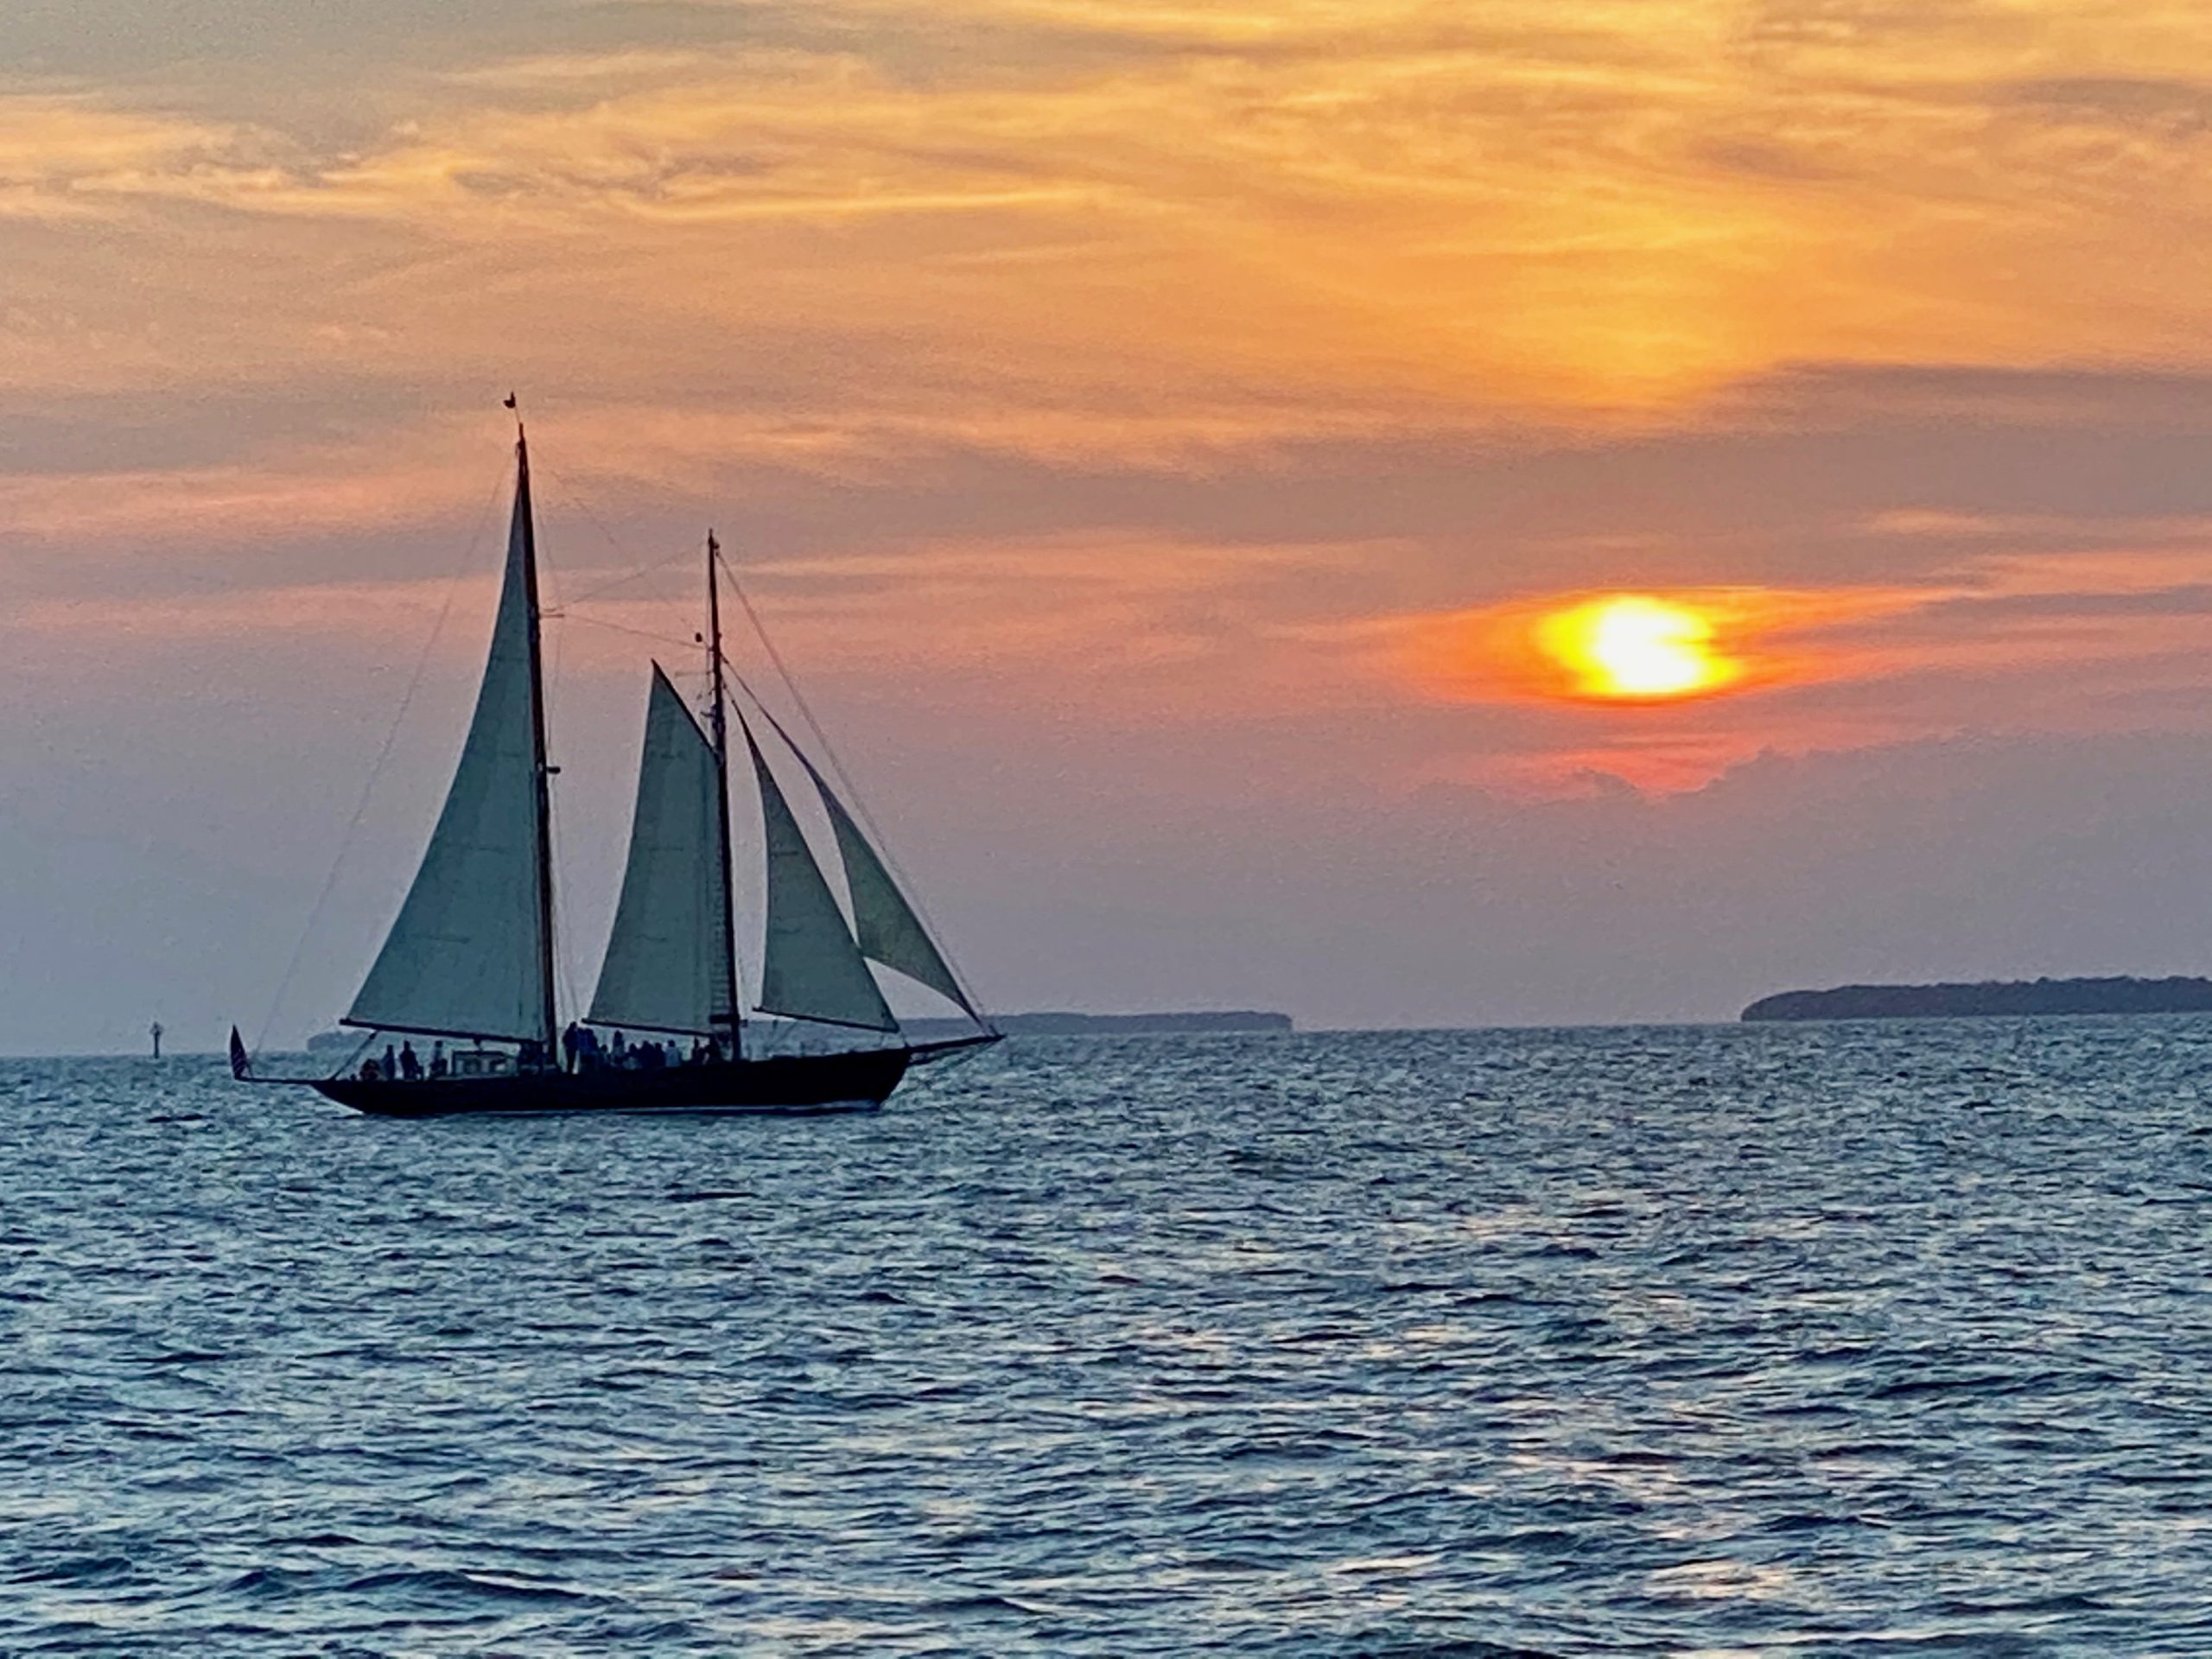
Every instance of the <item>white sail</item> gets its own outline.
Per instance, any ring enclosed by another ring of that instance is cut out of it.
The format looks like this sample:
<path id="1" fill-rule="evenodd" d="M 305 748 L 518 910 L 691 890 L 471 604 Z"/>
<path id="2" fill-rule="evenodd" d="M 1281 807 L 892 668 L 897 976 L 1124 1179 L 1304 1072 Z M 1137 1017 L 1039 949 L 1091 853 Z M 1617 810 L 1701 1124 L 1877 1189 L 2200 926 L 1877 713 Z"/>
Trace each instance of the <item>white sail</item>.
<path id="1" fill-rule="evenodd" d="M 748 728 L 745 734 L 760 791 L 767 855 L 766 910 L 760 1006 L 767 1013 L 887 1032 L 897 1025 L 776 780 Z"/>
<path id="2" fill-rule="evenodd" d="M 928 986 L 980 1020 L 947 962 L 874 849 L 813 762 L 794 745 L 793 749 L 809 772 L 830 818 L 848 880 L 859 948 L 864 956 Z"/>
<path id="3" fill-rule="evenodd" d="M 535 691 L 534 577 L 526 462 L 518 478 L 504 582 L 479 701 L 445 804 L 410 891 L 346 1020 L 348 1024 L 391 1029 L 550 1042 L 547 916 L 541 869 L 543 798 Z"/>
<path id="4" fill-rule="evenodd" d="M 595 1024 L 704 1034 L 728 1032 L 736 1003 L 731 981 L 730 912 L 719 844 L 720 780 L 712 747 L 665 674 L 654 664 L 627 865 L 599 982 L 588 1018 Z"/>

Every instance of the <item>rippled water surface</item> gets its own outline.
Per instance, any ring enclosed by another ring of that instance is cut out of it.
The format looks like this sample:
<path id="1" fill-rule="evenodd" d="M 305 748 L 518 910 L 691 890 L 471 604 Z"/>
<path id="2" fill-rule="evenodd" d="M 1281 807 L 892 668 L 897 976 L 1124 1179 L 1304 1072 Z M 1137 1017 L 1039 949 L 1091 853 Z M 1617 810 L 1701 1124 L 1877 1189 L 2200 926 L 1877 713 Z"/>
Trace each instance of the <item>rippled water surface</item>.
<path id="1" fill-rule="evenodd" d="M 2079 1022 L 1024 1042 L 917 1079 L 879 1116 L 836 1120 L 376 1122 L 292 1092 L 239 1090 L 204 1061 L 0 1062 L 0 1652 L 153 1654 L 1222 1653 L 2212 1654 L 2212 1021 Z"/>

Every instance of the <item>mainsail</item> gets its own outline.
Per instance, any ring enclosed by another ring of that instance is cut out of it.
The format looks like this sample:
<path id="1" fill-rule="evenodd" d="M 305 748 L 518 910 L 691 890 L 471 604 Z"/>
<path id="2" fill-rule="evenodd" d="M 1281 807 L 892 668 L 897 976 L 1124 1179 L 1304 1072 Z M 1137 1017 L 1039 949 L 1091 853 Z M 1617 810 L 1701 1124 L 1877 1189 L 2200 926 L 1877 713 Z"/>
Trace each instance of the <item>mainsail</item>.
<path id="1" fill-rule="evenodd" d="M 504 582 L 479 701 L 445 804 L 413 885 L 344 1023 L 398 1031 L 552 1043 L 551 926 L 534 548 L 526 451 L 520 459 Z"/>
<path id="2" fill-rule="evenodd" d="M 765 1013 L 888 1033 L 898 1027 L 788 804 L 747 725 L 744 733 L 760 793 L 766 849 L 766 924 L 760 1007 Z"/>
<path id="3" fill-rule="evenodd" d="M 729 903 L 719 842 L 721 775 L 713 747 L 665 673 L 654 664 L 628 860 L 604 963 L 588 1019 L 596 1024 L 699 1034 L 728 1033 L 734 1024 Z"/>

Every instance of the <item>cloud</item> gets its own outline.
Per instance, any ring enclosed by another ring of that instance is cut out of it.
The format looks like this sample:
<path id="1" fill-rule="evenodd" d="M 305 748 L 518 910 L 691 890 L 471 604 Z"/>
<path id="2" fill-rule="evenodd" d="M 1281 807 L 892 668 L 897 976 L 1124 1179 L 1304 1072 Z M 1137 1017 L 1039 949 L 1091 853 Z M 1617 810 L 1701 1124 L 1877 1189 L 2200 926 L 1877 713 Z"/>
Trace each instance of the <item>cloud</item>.
<path id="1" fill-rule="evenodd" d="M 1449 701 L 1553 701 L 1574 695 L 1568 681 L 1541 648 L 1538 636 L 1545 619 L 1610 596 L 1605 593 L 1586 591 L 1530 595 L 1461 612 L 1389 620 L 1368 626 L 1382 637 L 1394 664 L 1427 694 Z M 1725 696 L 1745 696 L 1778 684 L 1803 685 L 1832 672 L 1818 645 L 1820 638 L 1918 609 L 1941 598 L 1942 590 L 1840 587 L 1796 590 L 1737 588 L 1668 590 L 1651 596 L 1693 612 L 1712 623 L 1714 649 L 1738 664 L 1741 672 Z"/>
<path id="2" fill-rule="evenodd" d="M 547 456 L 655 537 L 739 503 L 772 559 L 761 579 L 836 673 L 903 675 L 1013 710 L 1044 686 L 1093 720 L 1126 682 L 1147 712 L 1200 720 L 1213 683 L 1220 726 L 1371 702 L 1419 725 L 1434 755 L 1362 749 L 1379 769 L 1636 766 L 1681 780 L 1765 746 L 1787 753 L 1954 728 L 2006 686 L 2024 721 L 2062 717 L 2022 683 L 2074 657 L 2098 719 L 2161 718 L 2185 676 L 2156 610 L 2192 607 L 2211 305 L 2188 249 L 2212 223 L 2199 120 L 2212 29 L 2190 8 L 1807 1 L 1464 7 L 1303 0 L 1212 8 L 1132 0 L 830 0 L 819 6 L 589 7 L 558 17 L 486 4 L 340 72 L 302 57 L 281 99 L 246 85 L 247 44 L 93 83 L 14 81 L 0 92 L 0 209 L 14 216 L 0 289 L 0 522 L 17 579 L 105 593 L 124 572 L 291 591 L 317 560 L 364 580 L 419 575 L 425 541 L 477 512 L 502 451 L 492 399 L 519 385 Z M 1515 696 L 1488 650 L 1526 605 L 1616 588 L 1702 594 L 1773 647 L 1754 696 L 1622 727 Z"/>
<path id="3" fill-rule="evenodd" d="M 1996 101 L 2041 112 L 2063 121 L 2149 129 L 2177 138 L 2193 137 L 2212 124 L 2212 84 L 2162 77 L 2122 76 L 2048 76 L 2000 82 L 1991 89 Z"/>
<path id="4" fill-rule="evenodd" d="M 530 56 L 489 49 L 501 8 L 474 9 L 453 61 L 372 61 L 351 104 L 381 123 L 339 134 L 294 105 L 265 105 L 216 71 L 0 97 L 6 209 L 38 227 L 0 288 L 12 350 L 0 377 L 47 393 L 205 379 L 282 385 L 336 360 L 369 383 L 587 378 L 608 404 L 683 405 L 710 362 L 749 394 L 798 397 L 833 445 L 854 430 L 1050 431 L 1106 461 L 1277 444 L 1301 425 L 1483 434 L 1532 421 L 1582 427 L 1735 418 L 1728 397 L 1794 363 L 2193 361 L 2209 318 L 2174 230 L 2212 215 L 2190 132 L 2159 120 L 2103 149 L 2083 139 L 2075 113 L 2178 110 L 2212 48 L 2182 13 L 2144 14 L 2082 60 L 2098 73 L 2042 73 L 2089 28 L 2082 7 L 1730 4 L 1458 7 L 1302 0 L 1214 9 L 1108 0 L 982 0 L 950 10 L 897 0 L 834 0 L 820 8 L 742 4 L 677 28 L 673 7 L 602 7 Z M 162 273 L 150 307 L 130 272 Z"/>
<path id="5" fill-rule="evenodd" d="M 264 139 L 239 127 L 106 105 L 87 93 L 8 92 L 0 87 L 0 216 L 83 219 L 114 211 L 113 196 L 202 175 L 265 176 L 248 156 Z"/>
<path id="6" fill-rule="evenodd" d="M 145 213 L 208 209 L 278 220 L 257 234 L 276 249 L 306 246 L 314 221 L 383 222 L 532 287 L 535 298 L 579 316 L 616 291 L 661 335 L 704 322 L 751 339 L 801 315 L 868 315 L 922 356 L 970 355 L 985 328 L 1021 368 L 1049 355 L 1058 372 L 1140 401 L 1114 361 L 1141 363 L 1166 397 L 1232 384 L 1282 398 L 1382 400 L 1439 422 L 1532 410 L 1673 406 L 1793 357 L 1909 355 L 1937 337 L 1996 356 L 2043 293 L 1992 306 L 1983 274 L 2015 242 L 2050 251 L 2049 175 L 2075 162 L 2027 137 L 1993 144 L 1984 110 L 1957 96 L 1970 74 L 1885 60 L 1897 86 L 1732 52 L 1725 8 L 1688 7 L 1658 28 L 1618 8 L 1502 7 L 1475 27 L 1434 6 L 1274 5 L 1237 9 L 1040 3 L 941 9 L 830 6 L 805 44 L 653 45 L 464 63 L 412 83 L 410 114 L 359 146 L 217 126 L 130 166 L 36 174 L 29 198 L 50 213 L 133 200 Z M 941 37 L 987 27 L 1033 49 L 916 74 L 901 34 L 872 37 L 864 25 L 889 17 Z M 1065 60 L 1043 40 L 1071 31 L 1135 42 L 1125 54 Z M 702 306 L 709 264 L 747 271 L 753 290 Z M 1946 50 L 1993 57 L 1966 18 Z M 410 320 L 450 340 L 468 313 Z"/>

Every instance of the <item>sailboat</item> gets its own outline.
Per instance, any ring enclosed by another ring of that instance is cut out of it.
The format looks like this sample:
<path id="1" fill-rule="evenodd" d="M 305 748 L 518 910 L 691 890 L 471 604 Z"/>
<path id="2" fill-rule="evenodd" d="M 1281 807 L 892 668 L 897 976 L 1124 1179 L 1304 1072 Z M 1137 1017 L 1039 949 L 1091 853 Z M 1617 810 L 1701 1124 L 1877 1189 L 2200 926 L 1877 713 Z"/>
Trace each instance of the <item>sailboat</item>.
<path id="1" fill-rule="evenodd" d="M 412 885 L 342 1025 L 375 1035 L 435 1040 L 441 1064 L 397 1077 L 376 1060 L 335 1077 L 261 1077 L 234 1027 L 229 1058 L 238 1081 L 303 1084 L 361 1112 L 393 1116 L 548 1112 L 814 1113 L 879 1108 L 917 1062 L 1000 1040 L 869 838 L 821 769 L 756 697 L 751 720 L 732 697 L 722 644 L 718 547 L 707 537 L 707 643 L 711 697 L 704 728 L 658 663 L 652 665 L 627 861 L 601 973 L 582 1024 L 563 1028 L 556 1006 L 550 804 L 536 544 L 527 437 L 518 421 L 515 491 L 503 585 L 477 703 L 447 798 Z M 733 905 L 730 716 L 734 712 L 760 807 L 766 866 L 758 1013 L 857 1046 L 762 1053 L 743 1014 Z M 870 964 L 887 968 L 944 997 L 975 1023 L 974 1035 L 920 1045 L 906 1040 Z M 827 821 L 850 901 L 849 921 L 763 748 L 764 738 L 798 760 Z M 655 1065 L 623 1064 L 597 1044 L 597 1028 L 639 1034 L 624 1056 L 651 1048 Z"/>

